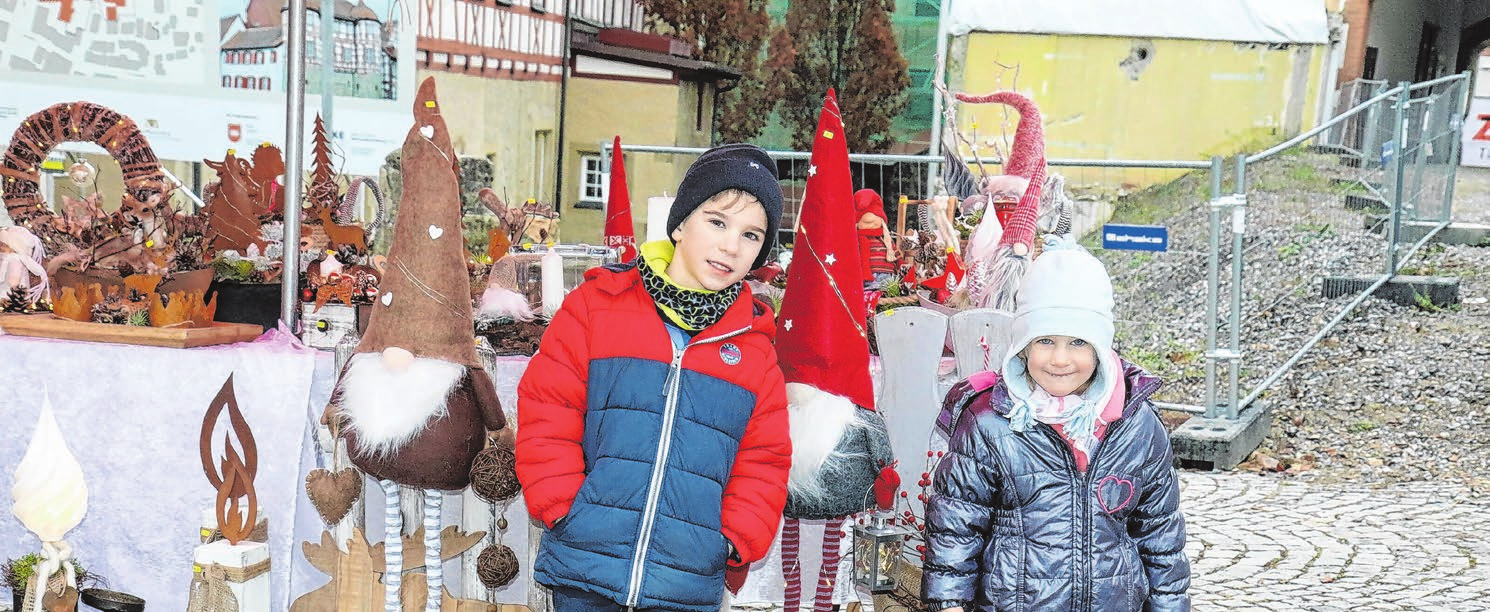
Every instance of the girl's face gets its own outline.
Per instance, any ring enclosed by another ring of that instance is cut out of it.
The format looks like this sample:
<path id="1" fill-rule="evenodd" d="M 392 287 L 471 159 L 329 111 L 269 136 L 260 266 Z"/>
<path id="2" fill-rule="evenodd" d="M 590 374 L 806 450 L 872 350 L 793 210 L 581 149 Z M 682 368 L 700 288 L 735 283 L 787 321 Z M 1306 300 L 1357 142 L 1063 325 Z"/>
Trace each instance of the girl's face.
<path id="1" fill-rule="evenodd" d="M 1052 335 L 1035 338 L 1023 351 L 1028 373 L 1035 383 L 1052 396 L 1060 397 L 1084 392 L 1093 380 L 1097 365 L 1097 356 L 1094 346 L 1081 339 L 1068 336 Z"/>
<path id="2" fill-rule="evenodd" d="M 666 270 L 669 277 L 682 288 L 719 291 L 743 279 L 751 270 L 751 266 L 764 244 L 767 220 L 764 208 L 754 197 L 744 192 L 726 191 L 711 198 L 702 204 L 674 230 L 672 237 L 676 244 L 674 258 Z"/>

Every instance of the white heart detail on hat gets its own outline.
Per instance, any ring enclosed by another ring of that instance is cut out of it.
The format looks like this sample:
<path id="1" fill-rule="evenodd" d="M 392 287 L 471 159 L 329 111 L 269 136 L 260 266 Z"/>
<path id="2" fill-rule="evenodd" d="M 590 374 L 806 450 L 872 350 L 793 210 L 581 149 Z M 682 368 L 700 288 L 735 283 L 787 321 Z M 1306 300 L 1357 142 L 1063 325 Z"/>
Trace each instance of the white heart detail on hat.
<path id="1" fill-rule="evenodd" d="M 435 129 L 433 125 L 424 125 L 419 128 L 420 133 L 427 139 L 432 139 Z"/>
<path id="2" fill-rule="evenodd" d="M 432 239 L 436 239 L 440 238 L 443 234 L 443 229 L 435 225 L 431 224 L 428 229 L 429 235 Z"/>
<path id="3" fill-rule="evenodd" d="M 392 292 L 387 292 L 382 295 L 380 300 L 384 306 L 390 306 L 393 298 Z"/>

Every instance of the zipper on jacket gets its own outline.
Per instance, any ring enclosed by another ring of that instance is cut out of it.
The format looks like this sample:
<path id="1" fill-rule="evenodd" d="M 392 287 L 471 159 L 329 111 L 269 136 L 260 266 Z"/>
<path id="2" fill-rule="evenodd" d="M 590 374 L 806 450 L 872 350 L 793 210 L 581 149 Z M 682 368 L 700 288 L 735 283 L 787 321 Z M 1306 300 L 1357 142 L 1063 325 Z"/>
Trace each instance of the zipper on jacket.
<path id="1" fill-rule="evenodd" d="M 714 342 L 750 331 L 748 326 L 733 332 L 687 343 L 681 348 L 675 348 L 664 387 L 666 398 L 659 437 L 659 443 L 651 474 L 646 502 L 642 514 L 642 521 L 638 533 L 637 546 L 633 558 L 625 605 L 630 608 L 637 607 L 651 535 L 655 522 L 657 507 L 661 491 L 661 482 L 669 455 L 681 383 L 681 367 L 683 356 L 687 349 L 703 344 Z"/>
<path id="2" fill-rule="evenodd" d="M 1078 609 L 1091 609 L 1092 556 L 1091 543 L 1095 520 L 1095 511 L 1092 505 L 1094 477 L 1102 449 L 1106 446 L 1107 441 L 1113 438 L 1121 426 L 1129 420 L 1125 418 L 1110 424 L 1106 432 L 1092 451 L 1088 454 L 1089 458 L 1086 472 L 1079 479 L 1082 483 L 1079 508 L 1080 514 L 1076 517 L 1081 538 L 1081 548 L 1077 564 L 1080 570 L 1073 598 Z M 1038 425 L 1047 432 L 1047 436 L 1063 452 L 1062 456 L 1066 461 L 1068 469 L 1074 469 L 1076 465 L 1074 451 L 1049 424 L 1039 423 Z"/>
<path id="3" fill-rule="evenodd" d="M 1084 501 L 1086 525 L 1083 547 L 1087 549 L 1083 556 L 1086 564 L 1090 566 L 1092 557 L 1091 544 L 1091 537 L 1094 532 L 1095 512 L 1093 505 L 1093 493 L 1092 488 L 1101 452 L 1109 440 L 1114 438 L 1121 427 L 1131 419 L 1122 418 L 1109 425 L 1108 429 L 1091 454 L 1086 475 L 1084 489 Z M 1086 592 L 1083 600 L 1087 602 L 1087 608 L 1091 609 L 1093 594 L 1091 590 L 1092 577 L 1082 582 L 1082 589 Z M 1089 566 L 1086 573 L 1090 574 L 1092 570 Z"/>

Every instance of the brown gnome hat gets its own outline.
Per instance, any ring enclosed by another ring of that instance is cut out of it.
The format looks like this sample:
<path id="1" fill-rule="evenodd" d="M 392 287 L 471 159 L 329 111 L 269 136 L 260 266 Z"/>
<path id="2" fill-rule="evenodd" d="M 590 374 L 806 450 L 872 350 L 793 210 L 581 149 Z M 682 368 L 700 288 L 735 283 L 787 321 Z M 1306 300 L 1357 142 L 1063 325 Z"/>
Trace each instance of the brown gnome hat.
<path id="1" fill-rule="evenodd" d="M 414 101 L 414 121 L 402 149 L 403 189 L 386 271 L 380 283 L 380 294 L 373 305 L 368 329 L 357 349 L 358 353 L 379 352 L 389 347 L 403 347 L 418 357 L 435 358 L 472 367 L 480 367 L 474 344 L 474 324 L 461 224 L 460 199 L 453 146 L 436 97 L 433 77 L 423 80 Z"/>

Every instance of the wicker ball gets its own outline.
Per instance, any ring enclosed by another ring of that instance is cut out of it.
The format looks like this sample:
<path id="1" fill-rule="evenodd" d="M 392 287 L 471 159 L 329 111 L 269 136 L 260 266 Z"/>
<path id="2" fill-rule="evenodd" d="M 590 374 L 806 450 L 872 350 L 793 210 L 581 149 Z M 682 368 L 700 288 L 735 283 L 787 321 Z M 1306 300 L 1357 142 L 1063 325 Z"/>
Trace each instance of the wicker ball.
<path id="1" fill-rule="evenodd" d="M 480 497 L 491 504 L 514 498 L 520 490 L 520 485 L 515 472 L 515 455 L 512 449 L 489 447 L 480 452 L 473 461 L 470 473 L 472 490 Z"/>
<path id="2" fill-rule="evenodd" d="M 493 589 L 508 585 L 518 574 L 518 561 L 513 551 L 507 546 L 500 544 L 494 544 L 486 547 L 478 557 L 477 569 L 478 577 L 486 588 Z"/>

